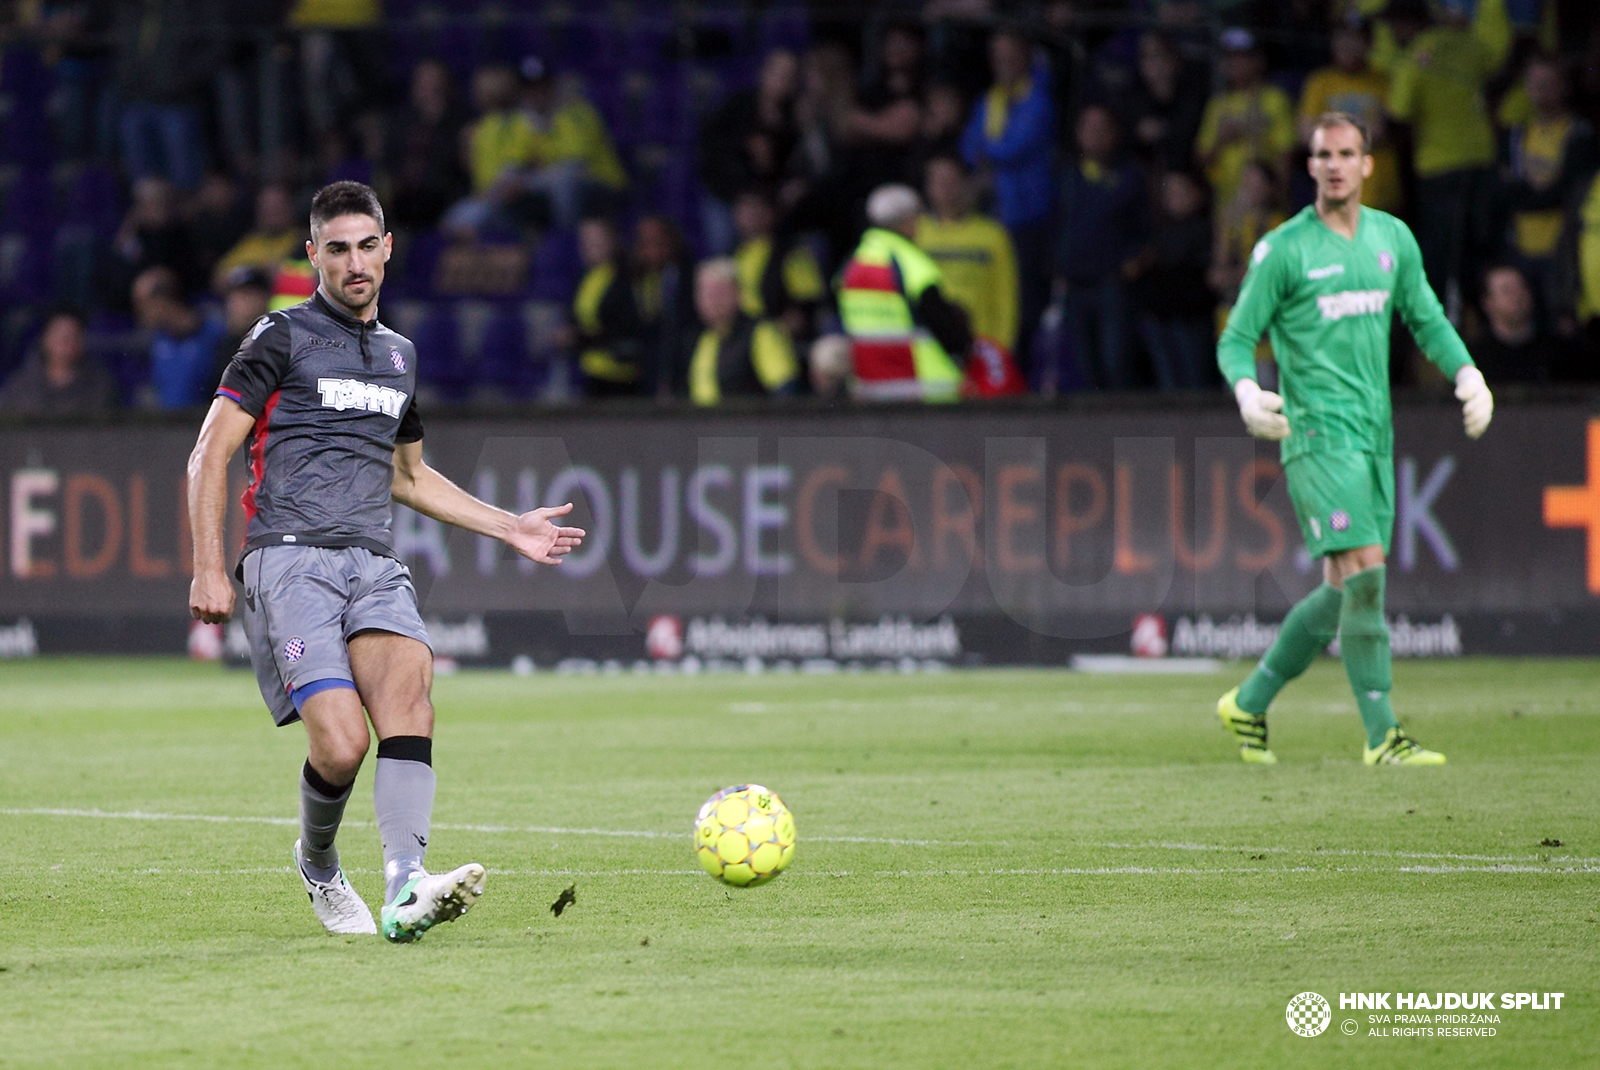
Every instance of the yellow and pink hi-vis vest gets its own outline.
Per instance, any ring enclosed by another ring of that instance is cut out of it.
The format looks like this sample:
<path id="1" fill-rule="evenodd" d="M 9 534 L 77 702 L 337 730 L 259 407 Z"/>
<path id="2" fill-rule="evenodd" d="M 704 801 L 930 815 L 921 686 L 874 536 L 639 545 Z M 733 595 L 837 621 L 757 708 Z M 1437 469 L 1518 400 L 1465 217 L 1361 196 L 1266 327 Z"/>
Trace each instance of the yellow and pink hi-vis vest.
<path id="1" fill-rule="evenodd" d="M 916 323 L 912 308 L 928 288 L 940 286 L 942 276 L 936 263 L 912 242 L 898 234 L 878 227 L 866 231 L 858 248 L 840 273 L 838 303 L 844 331 L 851 337 L 858 396 L 868 400 L 954 401 L 959 398 L 963 373 L 931 333 Z"/>

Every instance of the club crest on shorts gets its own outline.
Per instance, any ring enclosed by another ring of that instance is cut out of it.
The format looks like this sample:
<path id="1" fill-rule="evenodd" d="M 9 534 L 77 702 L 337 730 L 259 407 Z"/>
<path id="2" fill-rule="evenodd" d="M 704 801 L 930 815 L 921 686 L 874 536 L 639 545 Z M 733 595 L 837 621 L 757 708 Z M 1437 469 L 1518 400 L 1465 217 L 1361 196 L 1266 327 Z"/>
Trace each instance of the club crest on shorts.
<path id="1" fill-rule="evenodd" d="M 1329 524 L 1333 531 L 1338 532 L 1343 532 L 1349 528 L 1351 522 L 1349 514 L 1343 510 L 1336 510 L 1330 514 L 1329 520 Z"/>
<path id="2" fill-rule="evenodd" d="M 398 372 L 404 373 L 406 369 L 404 356 L 398 348 L 391 348 L 390 355 L 391 363 Z"/>
<path id="3" fill-rule="evenodd" d="M 1381 270 L 1385 272 L 1393 272 L 1395 263 L 1394 258 L 1391 253 L 1385 251 L 1378 254 L 1378 262 Z"/>
<path id="4" fill-rule="evenodd" d="M 304 638 L 297 636 L 293 636 L 285 642 L 283 653 L 286 661 L 292 663 L 297 662 L 304 655 L 306 648 Z"/>

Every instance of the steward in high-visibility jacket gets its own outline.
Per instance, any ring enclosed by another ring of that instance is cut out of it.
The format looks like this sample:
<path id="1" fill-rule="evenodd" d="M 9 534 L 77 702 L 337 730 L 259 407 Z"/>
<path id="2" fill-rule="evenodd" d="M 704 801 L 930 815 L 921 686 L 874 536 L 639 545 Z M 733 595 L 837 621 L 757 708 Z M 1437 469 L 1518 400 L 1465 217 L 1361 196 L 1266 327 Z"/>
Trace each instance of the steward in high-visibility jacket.
<path id="1" fill-rule="evenodd" d="M 907 186 L 886 186 L 874 192 L 868 203 L 868 216 L 874 223 L 838 276 L 838 305 L 844 331 L 851 337 L 857 397 L 867 400 L 917 400 L 941 402 L 958 400 L 972 337 L 966 314 L 941 293 L 941 270 L 911 239 L 921 207 L 919 197 Z"/>

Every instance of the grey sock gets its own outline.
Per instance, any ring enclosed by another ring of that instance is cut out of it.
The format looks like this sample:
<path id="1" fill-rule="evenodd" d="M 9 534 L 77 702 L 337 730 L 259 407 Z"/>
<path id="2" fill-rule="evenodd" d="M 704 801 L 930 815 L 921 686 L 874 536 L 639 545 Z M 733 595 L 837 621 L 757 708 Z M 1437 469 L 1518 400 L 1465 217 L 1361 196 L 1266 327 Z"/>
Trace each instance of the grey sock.
<path id="1" fill-rule="evenodd" d="M 303 767 L 300 784 L 301 857 L 306 876 L 323 883 L 333 880 L 339 868 L 339 855 L 334 843 L 352 785 L 348 784 L 341 788 L 331 784 L 318 774 L 308 760 Z"/>
<path id="2" fill-rule="evenodd" d="M 384 850 L 386 890 L 386 900 L 391 901 L 404 883 L 422 870 L 429 834 L 436 779 L 431 764 L 431 741 L 421 737 L 393 737 L 380 741 L 374 789 L 376 817 Z"/>

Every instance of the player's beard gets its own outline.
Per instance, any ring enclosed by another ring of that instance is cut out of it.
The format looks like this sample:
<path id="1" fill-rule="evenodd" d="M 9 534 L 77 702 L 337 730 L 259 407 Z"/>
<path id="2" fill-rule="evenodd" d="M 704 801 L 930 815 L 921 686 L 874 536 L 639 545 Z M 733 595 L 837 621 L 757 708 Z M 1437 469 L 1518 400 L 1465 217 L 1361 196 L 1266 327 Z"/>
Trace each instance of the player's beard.
<path id="1" fill-rule="evenodd" d="M 377 300 L 380 284 L 373 276 L 366 275 L 354 280 L 348 277 L 341 282 L 337 290 L 337 300 L 349 311 L 358 315 L 369 307 Z M 350 293 L 349 287 L 353 281 L 363 281 L 368 283 L 370 288 L 363 298 Z"/>

